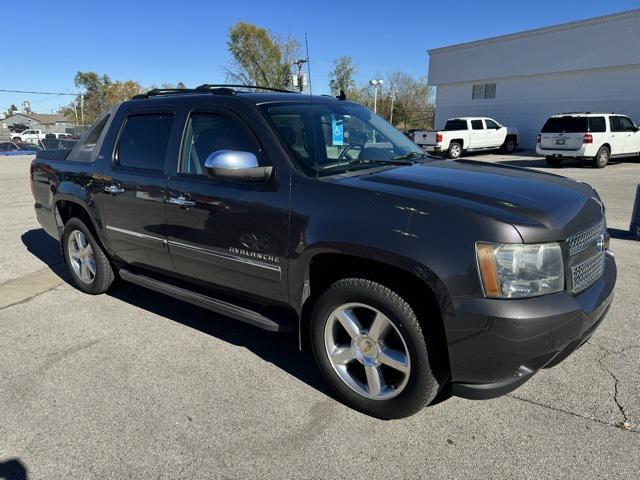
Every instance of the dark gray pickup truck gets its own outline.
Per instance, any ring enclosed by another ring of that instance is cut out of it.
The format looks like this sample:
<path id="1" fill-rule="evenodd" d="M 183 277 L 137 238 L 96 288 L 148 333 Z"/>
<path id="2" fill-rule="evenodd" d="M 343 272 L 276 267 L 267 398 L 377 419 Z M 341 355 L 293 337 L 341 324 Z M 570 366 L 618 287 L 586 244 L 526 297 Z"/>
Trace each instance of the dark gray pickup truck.
<path id="1" fill-rule="evenodd" d="M 592 187 L 555 175 L 473 161 L 433 160 L 372 111 L 344 99 L 235 87 L 206 85 L 190 90 L 156 90 L 123 103 L 104 114 L 71 151 L 39 151 L 30 169 L 37 216 L 44 229 L 59 241 L 72 279 L 78 289 L 91 294 L 105 293 L 119 278 L 268 330 L 297 330 L 301 348 L 310 347 L 326 380 L 347 404 L 382 419 L 411 415 L 435 399 L 451 393 L 468 398 L 491 398 L 515 389 L 542 368 L 554 366 L 583 344 L 603 320 L 612 300 L 616 276 L 614 256 L 609 252 L 604 205 Z"/>

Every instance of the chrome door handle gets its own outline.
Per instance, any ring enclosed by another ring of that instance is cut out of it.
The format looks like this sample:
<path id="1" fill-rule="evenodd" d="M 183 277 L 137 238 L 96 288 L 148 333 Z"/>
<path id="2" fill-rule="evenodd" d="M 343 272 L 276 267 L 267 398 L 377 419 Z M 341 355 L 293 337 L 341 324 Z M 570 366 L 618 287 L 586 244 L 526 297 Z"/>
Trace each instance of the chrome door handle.
<path id="1" fill-rule="evenodd" d="M 104 192 L 112 194 L 119 194 L 124 193 L 125 189 L 115 184 L 110 184 L 103 187 Z"/>
<path id="2" fill-rule="evenodd" d="M 169 197 L 169 203 L 181 206 L 195 206 L 196 202 L 192 200 L 187 196 L 183 195 L 179 195 L 178 197 Z"/>

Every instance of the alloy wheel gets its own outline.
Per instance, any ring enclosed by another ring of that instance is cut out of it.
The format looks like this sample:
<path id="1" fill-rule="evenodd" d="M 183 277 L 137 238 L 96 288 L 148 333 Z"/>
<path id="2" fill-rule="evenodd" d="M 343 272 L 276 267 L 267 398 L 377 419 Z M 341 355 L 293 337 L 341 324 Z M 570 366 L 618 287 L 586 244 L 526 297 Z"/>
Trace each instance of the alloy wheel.
<path id="1" fill-rule="evenodd" d="M 406 343 L 399 330 L 387 316 L 374 307 L 360 303 L 348 303 L 336 308 L 329 316 L 324 327 L 324 341 L 326 354 L 330 363 L 340 379 L 351 389 L 362 396 L 376 400 L 387 400 L 400 394 L 407 385 L 410 372 L 410 356 Z"/>
<path id="2" fill-rule="evenodd" d="M 96 263 L 92 247 L 84 233 L 79 230 L 73 230 L 69 236 L 68 243 L 68 251 L 70 263 L 73 270 L 78 279 L 87 284 L 91 284 L 94 280 L 96 275 Z"/>

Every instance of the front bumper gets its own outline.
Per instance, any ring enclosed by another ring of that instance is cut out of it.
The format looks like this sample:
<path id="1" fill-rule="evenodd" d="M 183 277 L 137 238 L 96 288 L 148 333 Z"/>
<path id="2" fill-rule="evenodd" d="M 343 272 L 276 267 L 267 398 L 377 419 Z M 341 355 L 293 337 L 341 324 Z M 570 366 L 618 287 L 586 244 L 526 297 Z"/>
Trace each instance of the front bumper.
<path id="1" fill-rule="evenodd" d="M 590 288 L 575 296 L 567 292 L 520 300 L 480 299 L 453 299 L 451 307 L 445 316 L 446 329 L 452 380 L 452 393 L 458 396 L 475 399 L 495 398 L 517 388 L 540 369 L 554 366 L 587 341 L 605 317 L 612 302 L 617 273 L 614 256 L 607 251 L 604 273 Z"/>

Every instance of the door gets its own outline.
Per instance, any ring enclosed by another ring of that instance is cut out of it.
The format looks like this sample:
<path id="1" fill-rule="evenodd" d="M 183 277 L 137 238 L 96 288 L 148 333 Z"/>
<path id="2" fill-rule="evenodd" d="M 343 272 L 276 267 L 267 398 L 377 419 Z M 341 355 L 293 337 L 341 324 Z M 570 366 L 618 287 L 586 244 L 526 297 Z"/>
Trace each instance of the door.
<path id="1" fill-rule="evenodd" d="M 106 167 L 98 200 L 102 211 L 103 225 L 110 249 L 117 259 L 131 265 L 151 268 L 163 271 L 173 271 L 166 240 L 166 230 L 165 201 L 167 181 L 164 171 L 168 147 L 174 126 L 174 114 L 170 111 L 146 111 L 142 113 L 132 113 L 127 116 L 121 129 L 110 164 Z"/>
<path id="2" fill-rule="evenodd" d="M 611 155 L 625 155 L 625 147 L 626 133 L 624 129 L 621 121 L 622 117 L 616 115 L 612 115 L 609 117 L 610 123 L 610 131 L 611 129 L 610 139 L 609 143 L 611 147 Z"/>
<path id="3" fill-rule="evenodd" d="M 287 179 L 278 178 L 277 168 L 270 180 L 260 184 L 217 179 L 206 176 L 205 161 L 209 155 L 220 150 L 230 150 L 254 153 L 263 167 L 272 164 L 249 128 L 240 119 L 225 111 L 207 109 L 191 113 L 187 121 L 180 154 L 174 174 L 170 176 L 167 207 L 167 229 L 169 248 L 177 272 L 197 282 L 245 293 L 258 297 L 285 300 L 287 296 L 285 278 L 289 207 L 289 188 Z"/>
<path id="4" fill-rule="evenodd" d="M 624 145 L 624 151 L 625 155 L 637 155 L 640 151 L 640 136 L 638 133 L 638 129 L 632 121 L 628 117 L 620 116 L 620 122 L 625 142 Z"/>
<path id="5" fill-rule="evenodd" d="M 468 148 L 472 149 L 475 148 L 484 148 L 487 143 L 487 132 L 481 119 L 477 119 L 475 120 L 471 120 L 470 123 L 471 128 L 469 131 L 469 143 Z"/>
<path id="6" fill-rule="evenodd" d="M 490 119 L 484 119 L 487 131 L 487 141 L 485 146 L 491 148 L 498 147 L 502 145 L 506 137 L 506 128 L 501 126 L 494 121 Z"/>

